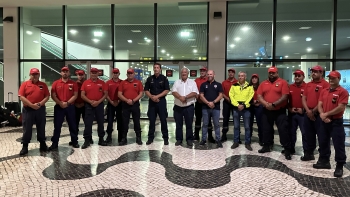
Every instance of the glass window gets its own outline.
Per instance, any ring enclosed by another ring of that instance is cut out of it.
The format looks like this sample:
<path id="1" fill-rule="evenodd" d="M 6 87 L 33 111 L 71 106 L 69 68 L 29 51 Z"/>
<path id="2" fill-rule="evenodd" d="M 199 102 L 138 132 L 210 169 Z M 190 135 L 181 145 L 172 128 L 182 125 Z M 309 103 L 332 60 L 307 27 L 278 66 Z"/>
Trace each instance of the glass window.
<path id="1" fill-rule="evenodd" d="M 154 4 L 141 5 L 140 4 L 136 5 L 115 5 L 115 59 L 120 60 L 154 60 L 154 40 L 155 42 L 154 33 Z"/>
<path id="2" fill-rule="evenodd" d="M 276 58 L 279 59 L 330 59 L 331 29 L 331 25 L 332 9 L 333 5 L 332 0 L 314 1 L 304 1 L 284 0 L 282 1 L 277 1 L 277 13 L 276 36 Z"/>
<path id="3" fill-rule="evenodd" d="M 273 5 L 273 0 L 268 0 L 259 3 L 253 2 L 228 2 L 228 13 L 227 36 L 227 59 L 271 59 L 272 33 L 272 27 Z"/>
<path id="4" fill-rule="evenodd" d="M 238 79 L 238 73 L 241 71 L 246 73 L 247 75 L 247 81 L 250 81 L 251 76 L 254 74 L 258 74 L 259 76 L 260 82 L 268 78 L 268 75 L 267 71 L 271 64 L 270 62 L 233 62 L 231 63 L 227 63 L 226 68 L 226 78 L 228 78 L 228 74 L 227 70 L 231 68 L 234 68 L 236 72 L 235 73 L 235 78 Z"/>
<path id="5" fill-rule="evenodd" d="M 27 7 L 21 8 L 20 15 L 20 24 L 21 46 L 21 59 L 63 59 L 63 44 L 62 37 L 63 33 L 62 20 L 62 9 L 61 5 L 56 7 Z"/>
<path id="6" fill-rule="evenodd" d="M 1 19 L 0 24 L 0 59 L 3 59 L 3 47 L 4 49 L 3 42 L 3 22 Z M 0 16 L 3 16 L 3 8 L 0 8 Z"/>
<path id="7" fill-rule="evenodd" d="M 348 9 L 350 5 L 350 1 L 346 0 L 338 0 L 337 15 L 337 30 L 336 51 L 336 58 L 339 59 L 349 59 L 350 57 L 350 29 L 348 28 L 350 25 L 350 13 Z"/>
<path id="8" fill-rule="evenodd" d="M 185 2 L 187 3 L 158 4 L 158 55 L 157 60 L 207 60 L 207 10 L 208 8 L 207 3 L 195 3 Z"/>
<path id="9" fill-rule="evenodd" d="M 67 52 L 66 57 L 71 60 L 78 59 L 112 59 L 112 52 L 111 15 L 111 5 L 106 5 L 94 6 L 88 5 L 90 6 L 67 6 Z"/>

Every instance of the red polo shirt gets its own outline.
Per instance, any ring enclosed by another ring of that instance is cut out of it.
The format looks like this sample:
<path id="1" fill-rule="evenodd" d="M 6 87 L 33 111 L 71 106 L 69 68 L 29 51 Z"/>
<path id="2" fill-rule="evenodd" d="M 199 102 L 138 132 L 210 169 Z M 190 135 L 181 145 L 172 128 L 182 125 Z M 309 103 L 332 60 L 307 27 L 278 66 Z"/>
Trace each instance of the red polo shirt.
<path id="1" fill-rule="evenodd" d="M 56 93 L 57 98 L 61 101 L 66 102 L 72 97 L 74 96 L 74 92 L 78 92 L 78 86 L 74 81 L 69 79 L 67 82 L 65 82 L 61 79 L 54 81 L 53 85 L 52 83 L 51 94 Z"/>
<path id="2" fill-rule="evenodd" d="M 118 79 L 119 80 L 115 81 L 112 79 L 111 79 L 107 81 L 106 84 L 108 87 L 108 93 L 109 97 L 112 101 L 116 101 L 119 100 L 118 95 L 118 89 L 122 80 Z"/>
<path id="3" fill-rule="evenodd" d="M 85 81 L 84 82 L 82 85 L 81 90 L 86 92 L 85 93 L 86 97 L 90 100 L 94 100 L 97 101 L 101 99 L 104 95 L 104 91 L 108 91 L 108 89 L 104 81 L 100 80 L 101 79 L 96 79 L 96 81 L 91 81 L 93 80 L 89 79 Z"/>
<path id="4" fill-rule="evenodd" d="M 304 82 L 299 86 L 298 86 L 294 83 L 289 86 L 289 107 L 294 108 L 303 108 L 302 103 L 302 95 L 304 94 L 305 86 L 306 88 L 306 83 Z"/>
<path id="5" fill-rule="evenodd" d="M 304 95 L 306 98 L 306 100 L 308 108 L 313 109 L 317 106 L 320 93 L 323 89 L 329 88 L 329 83 L 323 79 L 318 82 L 316 82 L 312 81 L 306 84 L 305 88 Z"/>
<path id="6" fill-rule="evenodd" d="M 283 95 L 288 95 L 289 93 L 289 89 L 287 81 L 284 80 L 280 78 L 277 79 L 277 80 L 272 83 L 268 80 L 263 81 L 259 86 L 258 91 L 257 89 L 257 94 L 262 96 L 266 102 L 271 103 L 273 103 L 280 99 L 282 96 Z M 287 100 L 274 108 L 277 110 L 281 108 L 286 106 L 288 102 L 288 100 Z"/>
<path id="7" fill-rule="evenodd" d="M 199 77 L 194 80 L 196 82 L 198 90 L 199 92 L 201 84 L 207 81 L 209 79 L 206 77 L 203 78 Z"/>
<path id="8" fill-rule="evenodd" d="M 331 91 L 330 92 L 330 88 L 323 89 L 320 94 L 319 99 L 322 103 L 324 112 L 328 112 L 335 108 L 340 104 L 348 104 L 349 94 L 347 90 L 340 86 L 338 86 L 338 87 Z M 343 117 L 344 111 L 343 111 L 339 113 L 328 118 L 334 119 L 338 119 Z"/>
<path id="9" fill-rule="evenodd" d="M 128 99 L 135 99 L 139 94 L 139 93 L 143 91 L 143 86 L 141 82 L 141 81 L 134 79 L 131 81 L 125 80 L 121 82 L 119 87 L 118 88 L 118 92 L 122 92 L 123 96 Z"/>
<path id="10" fill-rule="evenodd" d="M 235 79 L 232 80 L 234 81 L 230 81 L 229 79 L 226 80 L 222 82 L 223 91 L 224 95 L 227 95 L 225 96 L 229 97 L 229 92 L 232 85 L 238 81 Z"/>
<path id="11" fill-rule="evenodd" d="M 44 98 L 50 95 L 47 85 L 43 82 L 39 81 L 36 83 L 34 83 L 30 80 L 23 82 L 20 87 L 18 94 L 18 96 L 22 96 L 29 100 L 32 104 L 41 102 Z M 26 105 L 23 106 L 27 107 Z"/>
<path id="12" fill-rule="evenodd" d="M 84 103 L 84 101 L 81 97 L 81 88 L 84 81 L 78 81 L 77 79 L 76 83 L 78 87 L 78 96 L 75 102 L 76 103 Z"/>

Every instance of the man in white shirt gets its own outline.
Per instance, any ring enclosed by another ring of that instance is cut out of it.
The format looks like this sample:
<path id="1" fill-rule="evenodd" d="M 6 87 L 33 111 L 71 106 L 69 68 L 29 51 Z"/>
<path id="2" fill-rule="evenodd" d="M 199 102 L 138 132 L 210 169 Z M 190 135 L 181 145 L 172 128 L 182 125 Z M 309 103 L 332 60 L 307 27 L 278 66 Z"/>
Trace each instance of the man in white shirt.
<path id="1" fill-rule="evenodd" d="M 193 146 L 193 129 L 192 124 L 193 126 L 194 110 L 194 104 L 196 101 L 196 97 L 199 93 L 196 83 L 192 79 L 188 79 L 189 70 L 186 68 L 181 68 L 181 79 L 177 80 L 174 84 L 172 88 L 172 94 L 175 98 L 174 105 L 173 111 L 174 109 L 174 117 L 176 124 L 176 138 L 177 142 L 174 145 L 178 146 L 182 144 L 183 136 L 182 127 L 183 129 L 183 118 L 185 118 L 186 130 L 186 140 L 188 146 Z"/>

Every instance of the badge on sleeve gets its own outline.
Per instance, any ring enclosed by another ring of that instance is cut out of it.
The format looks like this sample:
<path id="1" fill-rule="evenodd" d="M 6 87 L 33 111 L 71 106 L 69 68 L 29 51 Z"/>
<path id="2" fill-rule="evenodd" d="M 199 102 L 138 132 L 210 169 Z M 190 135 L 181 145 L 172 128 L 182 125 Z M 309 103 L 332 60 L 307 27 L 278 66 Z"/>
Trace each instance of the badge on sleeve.
<path id="1" fill-rule="evenodd" d="M 99 87 L 99 91 L 102 92 L 102 87 Z"/>
<path id="2" fill-rule="evenodd" d="M 69 84 L 69 90 L 72 91 L 73 87 L 72 88 L 72 84 Z"/>
<path id="3" fill-rule="evenodd" d="M 40 90 L 43 90 L 43 86 L 41 85 L 39 85 Z"/>
<path id="4" fill-rule="evenodd" d="M 278 87 L 279 86 L 279 82 L 278 84 L 277 82 L 275 86 Z"/>

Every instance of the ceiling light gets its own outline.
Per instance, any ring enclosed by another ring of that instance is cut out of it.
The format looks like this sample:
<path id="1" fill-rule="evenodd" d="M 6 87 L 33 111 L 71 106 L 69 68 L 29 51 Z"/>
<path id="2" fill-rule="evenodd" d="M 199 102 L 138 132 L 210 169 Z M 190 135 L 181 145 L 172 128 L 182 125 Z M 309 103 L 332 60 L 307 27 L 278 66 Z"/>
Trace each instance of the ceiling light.
<path id="1" fill-rule="evenodd" d="M 76 34 L 77 32 L 77 30 L 73 29 L 72 28 L 69 32 L 72 34 Z"/>
<path id="2" fill-rule="evenodd" d="M 161 50 L 161 53 L 165 53 L 166 52 L 163 48 L 163 50 Z"/>
<path id="3" fill-rule="evenodd" d="M 139 65 L 138 63 L 137 66 Z"/>
<path id="4" fill-rule="evenodd" d="M 288 58 L 290 56 L 285 56 L 285 58 Z"/>
<path id="5" fill-rule="evenodd" d="M 308 48 L 306 49 L 308 52 L 312 51 L 312 48 Z"/>
<path id="6" fill-rule="evenodd" d="M 37 44 L 40 42 L 36 41 L 32 41 Z"/>
<path id="7" fill-rule="evenodd" d="M 325 45 L 330 45 L 328 44 L 322 44 Z"/>
<path id="8" fill-rule="evenodd" d="M 32 35 L 34 33 L 31 31 L 27 31 L 25 32 L 29 35 Z"/>
<path id="9" fill-rule="evenodd" d="M 95 43 L 99 42 L 99 39 L 94 38 L 94 39 L 91 40 L 95 42 Z"/>
<path id="10" fill-rule="evenodd" d="M 181 56 L 184 57 L 186 56 Z"/>
<path id="11" fill-rule="evenodd" d="M 184 32 L 184 31 L 180 33 L 181 37 L 189 37 L 190 36 L 190 32 Z"/>
<path id="12" fill-rule="evenodd" d="M 295 67 L 293 66 L 292 66 L 293 68 Z"/>
<path id="13" fill-rule="evenodd" d="M 298 29 L 305 30 L 310 29 L 312 27 L 301 27 Z"/>
<path id="14" fill-rule="evenodd" d="M 169 56 L 169 54 L 165 54 L 168 56 Z"/>
<path id="15" fill-rule="evenodd" d="M 288 66 L 287 69 L 289 68 Z"/>
<path id="16" fill-rule="evenodd" d="M 132 40 L 127 40 L 128 43 L 132 43 Z"/>
<path id="17" fill-rule="evenodd" d="M 148 40 L 148 38 L 146 37 L 144 37 L 144 40 Z"/>
<path id="18" fill-rule="evenodd" d="M 135 33 L 140 33 L 142 31 L 138 30 L 130 30 Z"/>
<path id="19" fill-rule="evenodd" d="M 259 53 L 255 53 L 256 57 L 258 54 Z"/>
<path id="20" fill-rule="evenodd" d="M 169 57 L 172 59 L 173 59 L 173 56 Z"/>
<path id="21" fill-rule="evenodd" d="M 307 41 L 311 41 L 313 39 L 311 37 L 307 37 L 306 40 Z"/>
<path id="22" fill-rule="evenodd" d="M 237 37 L 233 40 L 238 41 L 242 40 L 241 39 L 240 37 Z"/>
<path id="23" fill-rule="evenodd" d="M 194 49 L 193 52 L 196 53 L 198 52 L 197 49 Z"/>
<path id="24" fill-rule="evenodd" d="M 195 39 L 188 39 L 188 41 L 195 41 Z"/>
<path id="25" fill-rule="evenodd" d="M 250 29 L 249 27 L 244 27 L 240 30 L 245 31 L 246 31 Z"/>
<path id="26" fill-rule="evenodd" d="M 233 44 L 231 44 L 230 47 L 233 48 L 236 46 Z"/>
<path id="27" fill-rule="evenodd" d="M 94 34 L 94 36 L 98 37 L 102 37 L 103 33 L 102 31 L 95 31 Z"/>
<path id="28" fill-rule="evenodd" d="M 133 61 L 132 64 L 134 64 Z"/>
<path id="29" fill-rule="evenodd" d="M 301 65 L 298 66 L 301 67 Z"/>
<path id="30" fill-rule="evenodd" d="M 113 46 L 111 45 L 108 47 L 113 48 Z"/>
<path id="31" fill-rule="evenodd" d="M 198 46 L 191 46 L 192 48 L 196 48 Z"/>
<path id="32" fill-rule="evenodd" d="M 350 38 L 350 37 L 346 37 L 349 38 Z"/>
<path id="33" fill-rule="evenodd" d="M 146 42 L 149 43 L 152 41 L 149 39 L 147 39 Z"/>
<path id="34" fill-rule="evenodd" d="M 299 53 L 293 53 L 296 54 L 301 54 Z"/>
<path id="35" fill-rule="evenodd" d="M 288 36 L 284 36 L 282 39 L 286 41 L 290 39 L 290 37 Z"/>

